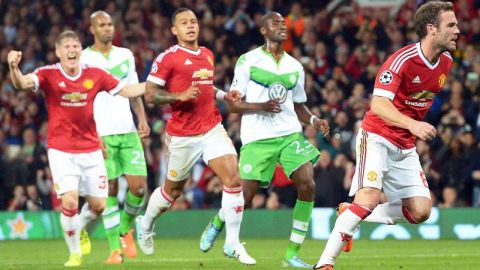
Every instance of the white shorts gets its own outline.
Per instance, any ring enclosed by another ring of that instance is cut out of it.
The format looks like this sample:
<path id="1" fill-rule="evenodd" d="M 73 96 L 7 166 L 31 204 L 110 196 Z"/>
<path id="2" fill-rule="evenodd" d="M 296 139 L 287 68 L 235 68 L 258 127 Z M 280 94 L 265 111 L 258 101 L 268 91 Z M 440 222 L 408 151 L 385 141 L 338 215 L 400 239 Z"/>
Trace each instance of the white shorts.
<path id="1" fill-rule="evenodd" d="M 389 201 L 394 201 L 399 199 L 415 197 L 423 197 L 430 198 L 430 194 L 427 181 L 419 160 L 415 147 L 410 149 L 403 150 L 391 143 L 383 137 L 374 133 L 359 129 L 356 139 L 356 167 L 349 195 L 354 196 L 358 190 L 364 187 L 369 187 L 383 190 Z"/>
<path id="2" fill-rule="evenodd" d="M 101 150 L 87 153 L 69 153 L 50 148 L 48 151 L 48 157 L 54 184 L 54 188 L 57 194 L 60 195 L 70 191 L 78 190 L 80 195 L 83 196 L 88 195 L 93 197 L 106 198 L 108 195 L 108 183 L 105 165 Z"/>
<path id="3" fill-rule="evenodd" d="M 168 149 L 167 166 L 167 179 L 174 181 L 181 181 L 186 179 L 195 163 L 201 156 L 207 165 L 210 160 L 229 154 L 237 155 L 236 151 L 230 138 L 221 123 L 202 135 L 182 137 L 166 135 L 166 145 Z"/>

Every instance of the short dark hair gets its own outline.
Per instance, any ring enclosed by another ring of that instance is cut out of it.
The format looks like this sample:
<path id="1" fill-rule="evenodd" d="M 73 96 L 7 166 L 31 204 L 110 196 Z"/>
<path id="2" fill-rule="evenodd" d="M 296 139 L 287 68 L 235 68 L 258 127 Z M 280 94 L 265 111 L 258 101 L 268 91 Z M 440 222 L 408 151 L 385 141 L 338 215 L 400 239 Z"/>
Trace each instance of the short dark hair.
<path id="1" fill-rule="evenodd" d="M 276 12 L 271 11 L 267 13 L 261 17 L 260 23 L 260 27 L 266 27 L 268 20 L 271 19 L 272 16 L 278 12 Z"/>
<path id="2" fill-rule="evenodd" d="M 432 1 L 426 3 L 419 8 L 416 13 L 414 21 L 415 25 L 415 29 L 418 36 L 420 40 L 424 38 L 427 34 L 427 25 L 430 24 L 434 25 L 438 28 L 440 25 L 439 16 L 441 12 L 446 11 L 453 11 L 453 3 L 449 2 L 436 1 Z"/>
<path id="3" fill-rule="evenodd" d="M 62 32 L 61 32 L 57 38 L 55 42 L 55 47 L 58 48 L 59 48 L 61 43 L 64 39 L 69 38 L 73 39 L 81 43 L 80 40 L 79 36 L 73 31 L 71 30 L 66 30 Z"/>
<path id="4" fill-rule="evenodd" d="M 185 12 L 190 11 L 194 13 L 191 9 L 185 7 L 181 7 L 174 11 L 174 12 L 171 17 L 171 22 L 172 26 L 174 25 L 176 18 L 176 16 L 180 13 L 181 13 Z"/>

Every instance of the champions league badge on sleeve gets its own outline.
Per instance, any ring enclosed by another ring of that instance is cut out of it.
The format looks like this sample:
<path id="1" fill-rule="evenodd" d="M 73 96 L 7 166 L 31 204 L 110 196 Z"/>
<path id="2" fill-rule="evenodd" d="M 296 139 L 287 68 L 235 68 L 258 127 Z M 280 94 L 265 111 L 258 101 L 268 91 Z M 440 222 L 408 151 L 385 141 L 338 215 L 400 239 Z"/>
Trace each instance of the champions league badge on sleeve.
<path id="1" fill-rule="evenodd" d="M 379 77 L 379 81 L 384 85 L 386 85 L 390 84 L 393 80 L 393 75 L 389 70 L 385 70 L 384 73 L 383 71 Z"/>
<path id="2" fill-rule="evenodd" d="M 156 62 L 155 61 L 152 65 L 151 69 L 151 73 L 156 73 L 158 70 L 158 66 Z"/>

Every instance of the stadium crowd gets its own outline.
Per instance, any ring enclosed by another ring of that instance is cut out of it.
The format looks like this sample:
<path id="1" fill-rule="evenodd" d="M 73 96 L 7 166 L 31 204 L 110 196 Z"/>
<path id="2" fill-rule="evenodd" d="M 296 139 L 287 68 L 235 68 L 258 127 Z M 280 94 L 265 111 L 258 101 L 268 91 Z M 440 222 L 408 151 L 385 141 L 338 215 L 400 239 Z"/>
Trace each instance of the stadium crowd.
<path id="1" fill-rule="evenodd" d="M 54 42 L 59 33 L 66 28 L 75 30 L 80 36 L 84 46 L 91 45 L 93 39 L 88 29 L 90 13 L 102 8 L 114 18 L 116 33 L 113 44 L 131 49 L 135 56 L 140 81 L 145 81 L 155 56 L 176 42 L 170 31 L 170 14 L 181 6 L 189 7 L 196 12 L 201 24 L 200 44 L 211 49 L 215 55 L 215 85 L 228 91 L 235 64 L 239 56 L 264 42 L 257 29 L 261 16 L 268 11 L 279 11 L 286 19 L 289 37 L 284 49 L 302 63 L 306 72 L 305 90 L 308 96 L 307 104 L 315 114 L 330 120 L 331 133 L 325 138 L 311 126 L 305 126 L 304 135 L 323 152 L 315 168 L 316 192 L 315 207 L 333 207 L 346 200 L 354 168 L 355 134 L 368 107 L 376 73 L 386 57 L 403 46 L 418 41 L 412 23 L 416 7 L 425 1 L 407 0 L 399 9 L 379 8 L 362 8 L 354 1 L 221 0 L 183 0 L 106 1 L 84 0 L 5 0 L 0 3 L 0 210 L 35 210 L 58 209 L 59 203 L 53 190 L 46 152 L 46 105 L 36 93 L 16 91 L 10 82 L 6 60 L 7 52 L 13 49 L 24 51 L 21 68 L 25 74 L 42 65 L 55 63 Z M 417 141 L 417 148 L 431 191 L 434 204 L 440 207 L 480 206 L 480 117 L 480 0 L 457 0 L 454 5 L 461 32 L 456 51 L 452 52 L 454 66 L 444 90 L 437 96 L 426 120 L 438 129 L 437 137 L 431 142 Z M 222 188 L 220 180 L 203 163 L 198 163 L 184 190 L 184 194 L 171 208 L 176 209 L 220 207 Z M 147 108 L 152 134 L 144 143 L 149 172 L 149 191 L 160 185 L 165 175 L 165 124 L 170 115 L 169 107 L 151 106 Z M 274 209 L 294 206 L 297 192 L 281 169 L 277 168 L 272 186 L 256 195 L 252 207 Z M 227 130 L 238 151 L 240 147 L 240 115 L 228 113 L 225 103 L 218 103 Z"/>

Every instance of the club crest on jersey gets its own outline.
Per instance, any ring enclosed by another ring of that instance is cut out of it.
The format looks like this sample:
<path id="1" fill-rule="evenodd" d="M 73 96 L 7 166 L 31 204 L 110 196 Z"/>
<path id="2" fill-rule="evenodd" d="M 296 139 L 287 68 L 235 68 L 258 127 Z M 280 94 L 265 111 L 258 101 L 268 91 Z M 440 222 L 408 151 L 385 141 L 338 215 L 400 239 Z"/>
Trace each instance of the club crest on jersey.
<path id="1" fill-rule="evenodd" d="M 444 86 L 446 82 L 446 78 L 447 78 L 445 74 L 441 74 L 443 75 L 440 75 L 438 82 L 439 82 L 439 85 L 442 89 L 443 87 Z"/>
<path id="2" fill-rule="evenodd" d="M 84 87 L 89 90 L 93 88 L 94 84 L 94 82 L 90 79 L 86 79 L 88 80 L 83 81 L 83 87 Z"/>
<path id="3" fill-rule="evenodd" d="M 367 173 L 367 178 L 369 181 L 373 181 L 372 182 L 377 180 L 377 173 L 375 171 L 371 171 Z"/>
<path id="4" fill-rule="evenodd" d="M 251 164 L 245 164 L 243 167 L 243 171 L 246 173 L 250 173 L 251 172 L 253 168 Z"/>
<path id="5" fill-rule="evenodd" d="M 203 68 L 199 70 L 198 70 L 193 73 L 192 78 L 199 78 L 203 80 L 210 78 L 212 75 L 213 77 L 213 72 L 214 71 Z"/>
<path id="6" fill-rule="evenodd" d="M 379 81 L 384 85 L 386 85 L 390 84 L 393 80 L 393 75 L 389 70 L 385 70 L 384 73 L 383 71 L 379 77 Z"/>
<path id="7" fill-rule="evenodd" d="M 278 103 L 283 103 L 286 101 L 287 95 L 287 90 L 285 86 L 281 83 L 275 83 L 271 85 L 268 91 L 268 93 L 270 100 L 276 99 L 280 102 Z"/>

